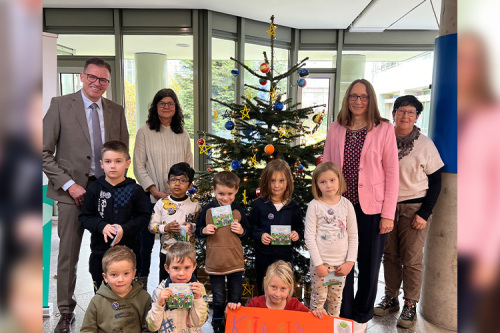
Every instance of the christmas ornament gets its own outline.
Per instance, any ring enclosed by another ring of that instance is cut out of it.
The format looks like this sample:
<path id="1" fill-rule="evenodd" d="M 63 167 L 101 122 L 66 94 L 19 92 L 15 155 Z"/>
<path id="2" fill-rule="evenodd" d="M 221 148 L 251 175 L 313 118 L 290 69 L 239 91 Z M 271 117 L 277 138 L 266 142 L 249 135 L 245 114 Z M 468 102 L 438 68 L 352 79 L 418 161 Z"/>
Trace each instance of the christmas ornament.
<path id="1" fill-rule="evenodd" d="M 200 153 L 200 154 L 204 153 L 204 154 L 208 155 L 210 151 L 210 149 L 213 147 L 206 145 L 206 142 L 204 142 L 200 147 L 199 145 Z"/>
<path id="2" fill-rule="evenodd" d="M 231 115 L 229 111 L 230 110 L 226 110 L 222 116 L 225 120 L 226 119 L 231 118 Z"/>
<path id="3" fill-rule="evenodd" d="M 252 153 L 256 154 L 258 152 L 258 148 L 253 147 L 252 149 Z"/>
<path id="4" fill-rule="evenodd" d="M 229 122 L 228 120 L 225 124 L 225 128 L 228 130 L 230 130 L 234 129 L 234 122 L 233 122 L 229 120 Z"/>
<path id="5" fill-rule="evenodd" d="M 256 195 L 259 196 L 260 196 L 261 192 L 260 187 L 256 189 Z"/>
<path id="6" fill-rule="evenodd" d="M 270 70 L 270 65 L 266 62 L 265 62 L 260 65 L 260 71 L 263 73 L 268 73 Z"/>
<path id="7" fill-rule="evenodd" d="M 304 78 L 300 78 L 297 82 L 298 86 L 302 88 L 306 86 L 307 82 Z"/>
<path id="8" fill-rule="evenodd" d="M 214 111 L 214 121 L 217 121 L 218 117 L 218 112 L 216 108 Z"/>
<path id="9" fill-rule="evenodd" d="M 191 189 L 188 190 L 188 193 L 192 195 L 196 194 L 198 191 L 198 187 L 195 185 L 193 185 Z"/>
<path id="10" fill-rule="evenodd" d="M 316 163 L 319 164 L 323 162 L 323 155 L 320 156 L 316 158 Z"/>
<path id="11" fill-rule="evenodd" d="M 290 136 L 291 129 L 287 129 L 285 124 L 285 126 L 279 131 L 279 136 L 280 138 L 284 136 L 287 138 L 291 137 Z"/>
<path id="12" fill-rule="evenodd" d="M 238 69 L 236 68 L 232 69 L 231 72 L 232 76 L 237 77 L 239 74 L 240 73 Z"/>
<path id="13" fill-rule="evenodd" d="M 267 84 L 267 80 L 265 79 L 259 79 L 259 81 L 260 85 L 265 86 Z"/>
<path id="14" fill-rule="evenodd" d="M 267 144 L 269 145 L 266 145 L 264 150 L 265 150 L 266 153 L 270 155 L 274 153 L 275 149 L 273 145 L 271 144 Z"/>
<path id="15" fill-rule="evenodd" d="M 285 105 L 281 102 L 279 101 L 274 104 L 274 109 L 278 111 L 279 111 L 283 110 L 284 106 Z"/>
<path id="16" fill-rule="evenodd" d="M 199 146 L 202 146 L 205 142 L 206 141 L 202 138 L 197 141 Z"/>
<path id="17" fill-rule="evenodd" d="M 246 188 L 243 193 L 243 201 L 242 199 L 243 204 L 247 205 L 248 204 L 247 199 L 246 192 Z"/>
<path id="18" fill-rule="evenodd" d="M 271 22 L 269 30 L 265 31 L 268 33 L 269 37 L 274 36 L 276 36 L 276 32 L 275 31 L 277 27 L 272 23 Z"/>
<path id="19" fill-rule="evenodd" d="M 252 167 L 256 169 L 257 169 L 257 165 L 258 165 L 256 158 L 256 157 L 255 153 L 254 155 L 250 160 L 250 167 Z"/>
<path id="20" fill-rule="evenodd" d="M 301 164 L 299 164 L 298 168 L 299 170 L 303 170 L 304 168 L 305 167 Z"/>
<path id="21" fill-rule="evenodd" d="M 306 69 L 304 68 L 299 71 L 299 76 L 302 78 L 307 78 L 309 75 L 309 71 Z"/>
<path id="22" fill-rule="evenodd" d="M 242 115 L 242 120 L 244 120 L 246 118 L 250 119 L 249 114 L 250 109 L 245 105 L 243 110 L 240 111 L 240 112 Z"/>
<path id="23" fill-rule="evenodd" d="M 240 161 L 236 160 L 233 160 L 231 164 L 231 168 L 234 170 L 238 170 L 241 169 L 242 165 Z"/>
<path id="24" fill-rule="evenodd" d="M 321 113 L 319 113 L 313 116 L 313 122 L 317 124 L 321 124 L 323 120 L 324 115 Z"/>
<path id="25" fill-rule="evenodd" d="M 273 89 L 270 93 L 270 98 L 271 102 L 272 102 L 276 101 L 277 95 L 278 93 L 274 87 Z"/>

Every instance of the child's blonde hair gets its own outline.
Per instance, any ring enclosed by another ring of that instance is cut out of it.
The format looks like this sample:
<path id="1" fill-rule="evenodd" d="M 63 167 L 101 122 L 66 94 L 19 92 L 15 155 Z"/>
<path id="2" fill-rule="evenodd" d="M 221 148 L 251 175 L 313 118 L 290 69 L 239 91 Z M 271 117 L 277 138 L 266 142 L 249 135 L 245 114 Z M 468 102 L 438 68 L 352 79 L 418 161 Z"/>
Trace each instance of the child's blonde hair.
<path id="1" fill-rule="evenodd" d="M 279 277 L 290 290 L 289 293 L 289 297 L 291 297 L 293 293 L 294 281 L 294 277 L 292 269 L 291 264 L 282 260 L 278 260 L 272 264 L 268 267 L 264 279 L 263 283 L 264 287 L 264 291 L 266 292 L 271 279 L 275 276 Z"/>
<path id="2" fill-rule="evenodd" d="M 128 261 L 133 264 L 133 268 L 136 269 L 136 256 L 133 251 L 126 246 L 122 245 L 115 245 L 117 246 L 110 247 L 105 253 L 102 259 L 102 270 L 106 275 L 108 268 L 111 263 L 121 261 Z"/>
<path id="3" fill-rule="evenodd" d="M 321 162 L 316 168 L 313 173 L 312 178 L 312 192 L 315 199 L 318 201 L 322 194 L 317 184 L 318 178 L 324 173 L 328 171 L 334 172 L 337 176 L 339 181 L 339 185 L 337 194 L 342 195 L 346 190 L 346 183 L 341 170 L 335 163 L 331 162 Z"/>
<path id="4" fill-rule="evenodd" d="M 287 162 L 281 159 L 277 159 L 268 163 L 262 172 L 259 182 L 259 185 L 261 193 L 261 197 L 265 198 L 269 198 L 271 191 L 271 178 L 275 172 L 282 172 L 285 176 L 287 183 L 287 187 L 283 195 L 286 202 L 290 201 L 294 190 L 294 183 L 290 167 Z"/>
<path id="5" fill-rule="evenodd" d="M 196 263 L 196 251 L 194 247 L 190 243 L 186 242 L 178 242 L 170 246 L 166 254 L 165 266 L 169 267 L 173 260 L 177 259 L 177 261 L 182 263 L 186 258 L 192 261 L 193 265 L 197 264 Z"/>

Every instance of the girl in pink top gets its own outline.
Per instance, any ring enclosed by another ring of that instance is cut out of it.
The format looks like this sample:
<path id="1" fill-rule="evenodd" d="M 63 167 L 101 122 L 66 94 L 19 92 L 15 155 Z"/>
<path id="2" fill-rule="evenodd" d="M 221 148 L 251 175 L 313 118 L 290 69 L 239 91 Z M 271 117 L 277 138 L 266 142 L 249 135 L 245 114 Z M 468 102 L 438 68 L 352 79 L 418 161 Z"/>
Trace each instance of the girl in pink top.
<path id="1" fill-rule="evenodd" d="M 340 166 L 346 180 L 347 190 L 344 194 L 354 206 L 357 220 L 359 241 L 358 250 L 358 290 L 354 296 L 354 275 L 352 270 L 347 276 L 343 295 L 340 317 L 356 320 L 355 326 L 362 330 L 366 329 L 366 324 L 373 316 L 373 308 L 376 295 L 378 276 L 382 255 L 388 232 L 392 231 L 399 186 L 399 173 L 398 154 L 394 129 L 387 119 L 382 118 L 378 109 L 375 91 L 369 81 L 362 79 L 353 81 L 346 92 L 337 121 L 331 124 L 325 142 L 324 161 L 330 161 Z"/>

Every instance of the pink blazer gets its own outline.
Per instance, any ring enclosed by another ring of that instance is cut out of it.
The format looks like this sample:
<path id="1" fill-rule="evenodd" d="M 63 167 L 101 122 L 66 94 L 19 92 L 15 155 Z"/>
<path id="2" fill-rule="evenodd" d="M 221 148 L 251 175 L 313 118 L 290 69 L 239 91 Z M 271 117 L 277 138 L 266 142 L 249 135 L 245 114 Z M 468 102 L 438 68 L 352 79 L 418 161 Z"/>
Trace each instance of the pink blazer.
<path id="1" fill-rule="evenodd" d="M 381 214 L 382 218 L 394 219 L 398 195 L 399 183 L 399 166 L 398 153 L 394 128 L 389 122 L 382 122 L 367 133 L 361 154 L 359 171 L 358 192 L 361 208 L 365 214 Z M 336 121 L 330 125 L 325 144 L 323 161 L 331 161 L 343 168 L 346 129 Z"/>

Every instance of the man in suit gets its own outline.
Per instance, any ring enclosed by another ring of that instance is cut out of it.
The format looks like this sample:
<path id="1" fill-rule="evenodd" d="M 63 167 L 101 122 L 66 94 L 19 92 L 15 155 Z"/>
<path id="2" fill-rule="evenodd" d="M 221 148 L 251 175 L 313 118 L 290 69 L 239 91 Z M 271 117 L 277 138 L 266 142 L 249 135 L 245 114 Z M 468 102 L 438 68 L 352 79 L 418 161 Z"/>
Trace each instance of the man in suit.
<path id="1" fill-rule="evenodd" d="M 79 75 L 84 88 L 75 93 L 53 98 L 43 121 L 43 170 L 49 180 L 46 196 L 58 202 L 58 234 L 60 239 L 57 274 L 57 303 L 61 316 L 54 333 L 66 333 L 70 331 L 70 327 L 75 318 L 74 311 L 76 304 L 74 293 L 76 281 L 76 272 L 83 231 L 78 219 L 79 212 L 87 186 L 104 174 L 100 165 L 100 151 L 104 142 L 111 140 L 120 140 L 128 146 L 129 136 L 123 107 L 102 96 L 110 84 L 111 66 L 100 58 L 87 59 L 83 72 Z"/>

